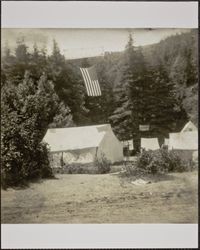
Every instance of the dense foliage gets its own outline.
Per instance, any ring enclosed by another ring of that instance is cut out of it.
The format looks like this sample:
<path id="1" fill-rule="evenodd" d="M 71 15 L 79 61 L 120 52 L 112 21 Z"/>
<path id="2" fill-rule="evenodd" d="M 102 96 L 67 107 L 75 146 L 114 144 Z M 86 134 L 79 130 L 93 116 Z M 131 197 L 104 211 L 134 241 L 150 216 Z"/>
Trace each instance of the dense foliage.
<path id="1" fill-rule="evenodd" d="M 110 117 L 111 123 L 115 131 L 121 140 L 125 140 L 130 138 L 134 138 L 134 148 L 139 152 L 140 144 L 140 137 L 147 136 L 166 137 L 170 131 L 173 131 L 176 127 L 176 117 L 180 115 L 178 104 L 176 98 L 175 87 L 174 83 L 170 81 L 166 71 L 161 64 L 153 67 L 148 65 L 145 61 L 141 48 L 137 49 L 133 46 L 133 42 L 132 37 L 130 37 L 124 55 L 122 69 L 122 75 L 118 85 L 115 87 L 116 97 L 116 108 Z M 141 125 L 150 125 L 150 131 L 144 133 L 140 131 L 139 126 Z"/>
<path id="2" fill-rule="evenodd" d="M 188 167 L 174 151 L 169 151 L 166 149 L 159 149 L 161 150 L 151 151 L 152 150 L 147 151 L 143 151 L 139 157 L 136 164 L 136 168 L 142 170 L 144 173 L 151 174 L 174 172 L 182 172 L 188 170 Z"/>
<path id="3" fill-rule="evenodd" d="M 104 154 L 103 155 L 102 153 L 101 158 L 97 159 L 96 157 L 95 162 L 94 164 L 97 169 L 99 174 L 104 174 L 110 172 L 111 168 L 111 162 L 106 158 Z"/>
<path id="4" fill-rule="evenodd" d="M 1 105 L 1 143 L 2 147 L 1 152 L 1 161 L 2 165 L 1 169 L 2 185 L 3 187 L 21 185 L 31 179 L 41 177 L 48 177 L 52 175 L 49 165 L 48 154 L 48 150 L 46 146 L 42 141 L 49 124 L 53 121 L 54 117 L 59 113 L 59 99 L 53 88 L 53 84 L 47 80 L 46 76 L 42 75 L 38 81 L 33 81 L 27 71 L 23 80 L 18 83 L 18 85 L 14 85 L 12 82 L 8 81 L 2 86 Z"/>
<path id="5" fill-rule="evenodd" d="M 145 97 L 145 108 L 141 107 L 142 115 L 142 119 L 146 119 L 143 113 L 149 113 L 152 109 L 147 103 L 152 102 L 151 98 L 155 94 L 154 87 L 160 87 L 159 94 L 154 101 L 156 102 L 166 94 L 166 102 L 172 103 L 174 94 L 176 99 L 173 109 L 170 107 L 171 112 L 175 114 L 168 114 L 167 119 L 170 123 L 170 130 L 179 130 L 188 119 L 190 119 L 197 124 L 197 106 L 198 97 L 197 93 L 198 73 L 197 69 L 198 59 L 197 53 L 198 49 L 198 34 L 196 29 L 190 32 L 174 35 L 163 40 L 157 44 L 145 46 L 140 48 L 134 47 L 134 38 L 130 37 L 124 52 L 106 52 L 103 57 L 98 57 L 73 60 L 67 60 L 61 53 L 57 43 L 53 40 L 53 46 L 52 53 L 48 56 L 45 48 L 38 50 L 36 43 L 31 53 L 27 47 L 23 39 L 18 39 L 15 54 L 12 53 L 8 47 L 4 48 L 4 55 L 2 58 L 2 83 L 11 78 L 13 83 L 18 83 L 24 76 L 25 70 L 29 70 L 33 79 L 38 80 L 43 72 L 48 78 L 54 82 L 56 92 L 62 102 L 71 109 L 72 121 L 74 125 L 78 125 L 99 124 L 107 122 L 111 123 L 114 130 L 120 139 L 131 138 L 137 129 L 129 128 L 129 124 L 136 123 L 137 117 L 131 115 L 131 103 L 138 93 L 142 94 L 141 98 Z M 84 85 L 79 67 L 86 67 L 96 65 L 97 73 L 102 92 L 102 97 L 87 97 Z M 154 111 L 160 112 L 163 108 L 159 108 L 154 105 Z M 159 130 L 168 131 L 168 128 L 162 128 L 156 124 Z M 172 122 L 172 116 L 177 118 Z M 149 118 L 147 120 L 138 122 L 148 122 Z M 154 128 L 154 121 L 151 122 Z"/>
<path id="6" fill-rule="evenodd" d="M 156 64 L 161 63 L 165 69 L 171 82 L 173 82 L 177 89 L 176 93 L 177 97 L 180 102 L 180 108 L 186 111 L 189 118 L 197 125 L 198 117 L 197 106 L 198 108 L 198 93 L 197 89 L 198 83 L 198 32 L 195 28 L 189 32 L 184 33 L 175 35 L 167 38 L 163 40 L 159 43 L 154 45 L 144 47 L 143 50 L 146 59 L 149 64 L 153 66 L 158 65 Z"/>
<path id="7" fill-rule="evenodd" d="M 99 100 L 95 100 L 96 106 L 98 102 L 98 107 L 95 106 L 92 98 L 88 101 L 92 104 L 87 106 L 89 111 L 88 118 L 93 124 L 106 121 L 111 123 L 113 129 L 120 140 L 124 140 L 134 138 L 136 149 L 140 142 L 140 136 L 159 137 L 160 142 L 170 132 L 178 132 L 190 118 L 196 125 L 198 120 L 198 73 L 197 69 L 198 55 L 198 35 L 197 30 L 191 30 L 190 32 L 179 34 L 166 38 L 157 44 L 145 46 L 140 48 L 134 46 L 134 39 L 130 37 L 124 52 L 108 52 L 102 57 L 87 59 L 87 65 L 96 65 L 99 79 L 101 79 L 101 70 L 103 67 L 103 75 L 106 86 L 106 90 L 110 95 L 111 103 L 104 94 L 104 101 L 105 107 L 109 108 L 107 113 L 100 118 L 99 115 L 99 110 L 103 110 Z M 140 134 L 138 127 L 139 124 L 150 124 L 150 131 L 145 133 Z M 83 60 L 74 60 L 73 64 L 79 66 L 83 63 Z M 104 85 L 100 81 L 100 86 Z"/>

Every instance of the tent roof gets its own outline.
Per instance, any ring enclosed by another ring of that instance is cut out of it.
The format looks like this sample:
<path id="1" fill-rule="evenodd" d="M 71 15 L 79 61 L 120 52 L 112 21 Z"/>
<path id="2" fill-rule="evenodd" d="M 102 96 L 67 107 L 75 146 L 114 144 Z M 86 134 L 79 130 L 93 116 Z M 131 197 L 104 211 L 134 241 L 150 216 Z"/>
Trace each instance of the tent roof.
<path id="1" fill-rule="evenodd" d="M 198 131 L 188 131 L 190 132 L 178 133 L 170 133 L 169 136 L 169 149 L 173 149 L 188 150 L 197 150 L 198 148 Z"/>
<path id="2" fill-rule="evenodd" d="M 98 147 L 103 138 L 107 132 L 111 130 L 111 128 L 109 124 L 102 124 L 104 125 L 85 126 L 81 127 L 59 128 L 48 129 L 46 134 L 44 137 L 43 141 L 49 144 L 52 153 L 53 152 L 76 150 L 80 149 Z"/>
<path id="3" fill-rule="evenodd" d="M 141 138 L 141 147 L 146 149 L 147 150 L 156 150 L 160 148 L 158 141 L 158 139 L 156 138 Z"/>
<path id="4" fill-rule="evenodd" d="M 189 122 L 185 124 L 185 125 L 181 131 L 182 132 L 197 131 L 197 128 L 194 124 L 194 122 L 193 124 L 190 120 Z"/>

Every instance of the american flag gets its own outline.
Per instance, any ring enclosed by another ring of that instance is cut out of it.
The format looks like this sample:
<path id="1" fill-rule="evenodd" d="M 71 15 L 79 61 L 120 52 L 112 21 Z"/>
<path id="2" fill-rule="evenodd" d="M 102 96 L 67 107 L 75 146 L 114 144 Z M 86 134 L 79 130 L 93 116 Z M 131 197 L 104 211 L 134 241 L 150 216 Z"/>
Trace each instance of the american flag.
<path id="1" fill-rule="evenodd" d="M 97 76 L 94 65 L 93 67 L 85 68 L 80 68 L 84 81 L 88 96 L 101 96 L 101 91 Z"/>

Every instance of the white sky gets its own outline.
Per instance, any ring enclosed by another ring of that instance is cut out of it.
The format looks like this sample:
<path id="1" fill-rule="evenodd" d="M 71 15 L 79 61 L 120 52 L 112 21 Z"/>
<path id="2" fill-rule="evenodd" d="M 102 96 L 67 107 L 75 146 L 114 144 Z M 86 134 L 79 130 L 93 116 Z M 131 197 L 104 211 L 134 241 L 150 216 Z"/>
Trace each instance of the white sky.
<path id="1" fill-rule="evenodd" d="M 57 42 L 62 53 L 69 59 L 73 58 L 77 58 L 93 56 L 99 55 L 106 51 L 122 51 L 125 47 L 128 40 L 128 36 L 131 31 L 134 39 L 134 46 L 140 46 L 157 43 L 161 40 L 166 38 L 177 33 L 187 32 L 191 29 L 147 29 L 27 29 L 9 29 L 2 29 L 2 47 L 7 42 L 12 51 L 15 47 L 17 38 L 24 37 L 26 43 L 30 49 L 32 48 L 34 43 L 37 43 L 38 47 L 42 47 L 46 46 L 48 54 L 50 53 L 52 48 L 52 41 L 54 38 Z"/>

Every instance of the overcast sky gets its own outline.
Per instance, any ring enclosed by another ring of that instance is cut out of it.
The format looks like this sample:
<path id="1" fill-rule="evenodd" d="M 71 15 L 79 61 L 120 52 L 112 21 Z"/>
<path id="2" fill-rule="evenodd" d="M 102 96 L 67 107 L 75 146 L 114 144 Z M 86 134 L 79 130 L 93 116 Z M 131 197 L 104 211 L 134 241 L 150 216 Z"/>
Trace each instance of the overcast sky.
<path id="1" fill-rule="evenodd" d="M 26 43 L 31 49 L 34 43 L 37 43 L 38 47 L 46 47 L 49 54 L 51 51 L 53 38 L 57 41 L 61 51 L 67 58 L 77 58 L 93 56 L 99 55 L 106 51 L 122 51 L 127 43 L 129 33 L 133 34 L 134 42 L 134 46 L 140 46 L 157 43 L 161 40 L 177 33 L 187 32 L 191 30 L 188 29 L 2 29 L 2 47 L 7 42 L 12 51 L 15 47 L 17 38 L 24 37 Z"/>

